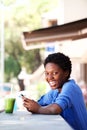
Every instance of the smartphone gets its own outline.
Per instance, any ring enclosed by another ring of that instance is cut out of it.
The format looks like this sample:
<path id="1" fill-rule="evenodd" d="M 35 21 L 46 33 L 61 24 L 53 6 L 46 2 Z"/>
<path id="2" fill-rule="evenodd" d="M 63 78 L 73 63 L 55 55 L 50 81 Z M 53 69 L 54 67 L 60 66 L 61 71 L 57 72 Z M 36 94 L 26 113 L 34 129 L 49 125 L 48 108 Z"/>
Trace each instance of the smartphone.
<path id="1" fill-rule="evenodd" d="M 21 94 L 22 97 L 25 97 L 23 96 L 25 95 Z"/>

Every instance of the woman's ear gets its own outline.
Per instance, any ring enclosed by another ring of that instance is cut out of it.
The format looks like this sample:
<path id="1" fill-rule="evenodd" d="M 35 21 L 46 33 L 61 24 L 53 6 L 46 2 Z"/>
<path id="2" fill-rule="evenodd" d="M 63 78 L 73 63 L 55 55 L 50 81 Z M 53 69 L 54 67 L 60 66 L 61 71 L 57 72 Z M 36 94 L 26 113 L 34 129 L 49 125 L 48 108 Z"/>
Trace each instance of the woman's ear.
<path id="1" fill-rule="evenodd" d="M 66 79 L 67 76 L 68 78 L 69 72 L 70 71 L 65 71 L 65 75 L 64 73 Z"/>

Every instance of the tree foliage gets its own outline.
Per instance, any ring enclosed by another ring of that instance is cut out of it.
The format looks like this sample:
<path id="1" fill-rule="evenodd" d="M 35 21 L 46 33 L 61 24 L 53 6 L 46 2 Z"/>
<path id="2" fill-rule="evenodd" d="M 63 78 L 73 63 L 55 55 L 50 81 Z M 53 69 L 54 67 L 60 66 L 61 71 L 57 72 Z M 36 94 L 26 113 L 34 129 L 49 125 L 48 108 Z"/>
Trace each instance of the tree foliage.
<path id="1" fill-rule="evenodd" d="M 12 77 L 17 77 L 18 73 L 19 73 L 22 67 L 22 66 L 26 67 L 28 73 L 30 73 L 34 72 L 41 63 L 42 61 L 40 53 L 40 49 L 37 49 L 29 51 L 25 51 L 23 48 L 21 39 L 21 35 L 23 31 L 28 31 L 40 28 L 42 27 L 42 14 L 45 12 L 47 12 L 52 9 L 56 7 L 57 6 L 57 2 L 58 0 L 38 0 L 27 0 L 23 1 L 19 0 L 3 0 L 3 3 L 5 7 L 6 8 L 4 12 L 5 16 L 5 81 L 9 81 Z"/>

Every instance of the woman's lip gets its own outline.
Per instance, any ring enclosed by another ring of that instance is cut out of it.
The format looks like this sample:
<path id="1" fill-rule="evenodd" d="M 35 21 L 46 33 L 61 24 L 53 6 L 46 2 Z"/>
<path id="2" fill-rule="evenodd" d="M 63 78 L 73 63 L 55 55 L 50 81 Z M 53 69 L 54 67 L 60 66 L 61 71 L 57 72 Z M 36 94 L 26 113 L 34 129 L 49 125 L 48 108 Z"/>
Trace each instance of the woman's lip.
<path id="1" fill-rule="evenodd" d="M 54 86 L 50 86 L 52 90 L 53 89 L 56 89 L 58 87 Z"/>

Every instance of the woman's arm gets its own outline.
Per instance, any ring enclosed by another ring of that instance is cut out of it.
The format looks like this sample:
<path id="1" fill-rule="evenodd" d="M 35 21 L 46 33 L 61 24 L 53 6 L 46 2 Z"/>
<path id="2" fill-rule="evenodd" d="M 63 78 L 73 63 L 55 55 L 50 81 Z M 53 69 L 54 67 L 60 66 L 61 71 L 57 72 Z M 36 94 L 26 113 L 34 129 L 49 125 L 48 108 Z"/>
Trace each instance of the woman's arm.
<path id="1" fill-rule="evenodd" d="M 62 111 L 61 107 L 54 103 L 55 104 L 51 104 L 43 107 L 39 105 L 36 101 L 23 97 L 23 103 L 24 107 L 26 107 L 28 111 L 33 112 L 31 113 L 44 114 L 60 114 Z"/>

